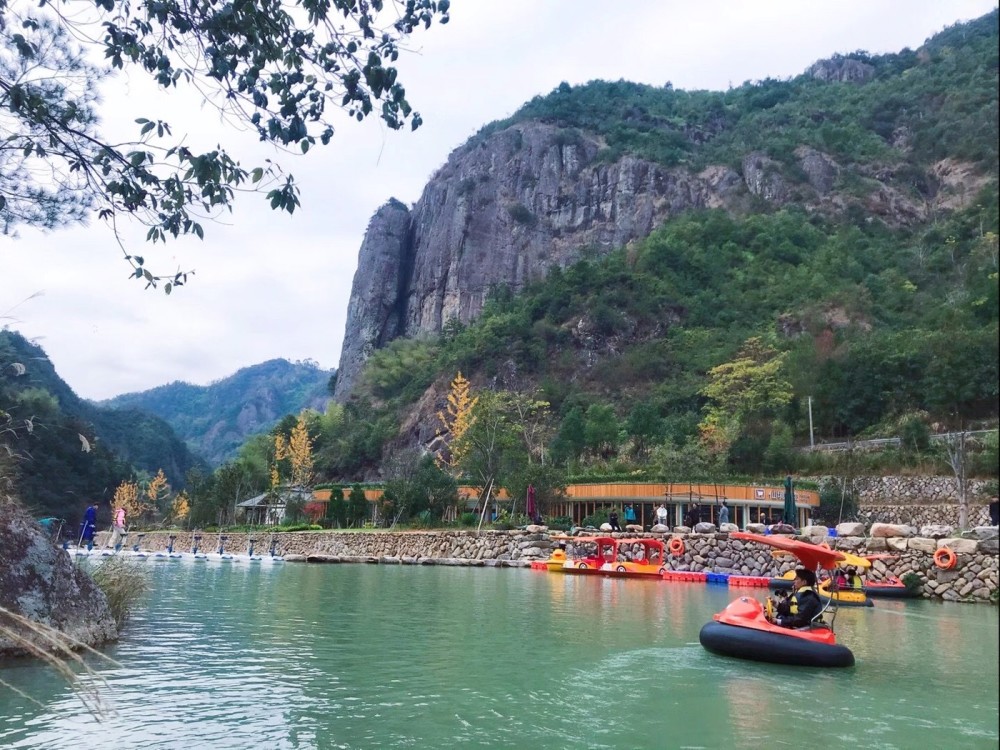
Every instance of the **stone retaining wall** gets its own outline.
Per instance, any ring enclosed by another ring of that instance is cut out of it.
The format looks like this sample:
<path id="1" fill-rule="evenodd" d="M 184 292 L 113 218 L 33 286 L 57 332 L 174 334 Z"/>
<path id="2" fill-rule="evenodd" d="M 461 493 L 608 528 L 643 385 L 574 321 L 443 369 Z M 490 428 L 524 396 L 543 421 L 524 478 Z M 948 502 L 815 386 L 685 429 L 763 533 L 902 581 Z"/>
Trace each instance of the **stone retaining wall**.
<path id="1" fill-rule="evenodd" d="M 959 520 L 959 509 L 956 503 L 944 505 L 886 505 L 878 504 L 862 505 L 857 514 L 859 520 L 869 525 L 876 522 L 908 525 L 918 527 L 930 524 L 944 524 L 957 527 Z M 969 504 L 969 523 L 971 527 L 988 525 L 990 521 L 988 506 Z"/>
<path id="2" fill-rule="evenodd" d="M 532 560 L 546 559 L 555 545 L 545 527 L 531 527 L 527 530 L 508 531 L 348 532 L 323 531 L 274 534 L 226 534 L 225 552 L 246 554 L 249 536 L 256 538 L 255 551 L 267 555 L 272 537 L 278 553 L 290 561 L 335 562 L 366 562 L 392 564 L 440 564 L 528 566 Z M 916 572 L 924 582 L 923 597 L 959 601 L 988 601 L 1000 584 L 998 569 L 998 539 L 959 539 L 839 537 L 828 539 L 834 548 L 860 554 L 891 552 L 898 557 L 875 561 L 868 577 L 875 582 Z M 742 575 L 776 577 L 794 567 L 794 561 L 774 559 L 769 549 L 719 533 L 677 535 L 685 541 L 685 553 L 680 556 L 668 556 L 667 566 L 670 570 L 715 572 Z M 940 546 L 948 545 L 958 552 L 956 566 L 950 570 L 940 570 L 933 562 L 933 552 Z M 141 548 L 153 551 L 166 550 L 169 532 L 153 532 L 142 535 Z M 192 532 L 175 533 L 174 550 L 184 552 L 192 550 Z M 213 552 L 218 550 L 219 535 L 202 534 L 200 551 Z M 669 538 L 672 534 L 615 534 L 620 538 Z M 103 533 L 98 535 L 98 546 L 104 542 Z"/>
<path id="3" fill-rule="evenodd" d="M 858 494 L 859 505 L 864 506 L 957 505 L 958 499 L 956 482 L 953 477 L 943 476 L 862 476 L 853 478 L 854 486 Z M 987 482 L 971 478 L 968 482 L 968 496 L 971 506 L 985 506 L 992 498 L 986 496 Z"/>

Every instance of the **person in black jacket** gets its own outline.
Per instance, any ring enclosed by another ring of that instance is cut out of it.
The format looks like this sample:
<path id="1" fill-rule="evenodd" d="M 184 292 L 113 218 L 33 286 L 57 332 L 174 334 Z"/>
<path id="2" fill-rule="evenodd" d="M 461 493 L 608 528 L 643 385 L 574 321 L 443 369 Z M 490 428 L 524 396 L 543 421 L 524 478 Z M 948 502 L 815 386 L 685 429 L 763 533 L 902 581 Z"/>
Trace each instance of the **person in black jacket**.
<path id="1" fill-rule="evenodd" d="M 813 571 L 799 567 L 796 571 L 792 586 L 793 593 L 790 597 L 777 603 L 775 623 L 784 627 L 795 628 L 808 627 L 815 623 L 821 622 L 822 603 L 815 589 L 816 577 Z"/>
<path id="2" fill-rule="evenodd" d="M 619 523 L 619 516 L 616 510 L 612 510 L 609 516 L 609 523 L 613 532 L 620 532 L 622 531 L 621 527 Z"/>

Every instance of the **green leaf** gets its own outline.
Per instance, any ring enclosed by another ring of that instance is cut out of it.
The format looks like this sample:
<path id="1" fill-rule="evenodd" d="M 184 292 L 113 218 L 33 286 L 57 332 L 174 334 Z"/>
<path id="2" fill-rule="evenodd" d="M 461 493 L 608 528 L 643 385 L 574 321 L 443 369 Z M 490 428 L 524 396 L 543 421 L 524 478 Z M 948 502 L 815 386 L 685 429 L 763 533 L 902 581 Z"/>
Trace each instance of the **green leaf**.
<path id="1" fill-rule="evenodd" d="M 253 183 L 258 183 L 262 179 L 263 175 L 263 169 L 259 167 L 252 169 L 251 178 Z"/>

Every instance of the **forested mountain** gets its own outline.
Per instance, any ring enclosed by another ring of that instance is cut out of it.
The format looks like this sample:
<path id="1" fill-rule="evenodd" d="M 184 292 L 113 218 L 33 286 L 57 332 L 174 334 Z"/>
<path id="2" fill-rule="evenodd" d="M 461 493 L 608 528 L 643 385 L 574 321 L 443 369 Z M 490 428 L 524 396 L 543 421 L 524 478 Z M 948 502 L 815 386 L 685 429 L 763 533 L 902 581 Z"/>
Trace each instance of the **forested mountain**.
<path id="1" fill-rule="evenodd" d="M 181 382 L 175 382 L 146 391 L 118 396 L 100 403 L 113 412 L 124 409 L 138 409 L 163 419 L 196 452 L 215 466 L 233 457 L 249 436 L 269 430 L 284 415 L 297 413 L 306 408 L 323 412 L 330 396 L 329 389 L 332 373 L 310 362 L 290 362 L 281 358 L 238 370 L 235 374 L 206 386 L 196 386 Z"/>
<path id="2" fill-rule="evenodd" d="M 394 339 L 440 333 L 451 320 L 465 324 L 477 318 L 492 287 L 504 285 L 517 292 L 555 267 L 564 269 L 581 259 L 599 259 L 694 211 L 719 208 L 738 218 L 794 209 L 838 225 L 899 233 L 900 237 L 979 201 L 980 192 L 995 185 L 997 157 L 997 12 L 976 21 L 949 28 L 915 51 L 876 56 L 858 52 L 821 61 L 791 80 L 761 80 L 722 92 L 677 90 L 630 83 L 596 81 L 577 87 L 565 85 L 528 103 L 510 119 L 490 124 L 453 153 L 412 208 L 391 200 L 372 219 L 363 242 L 350 303 L 337 384 L 337 400 L 345 400 L 366 357 Z"/>
<path id="3" fill-rule="evenodd" d="M 448 384 L 459 369 L 479 392 L 498 389 L 535 396 L 547 404 L 546 460 L 571 467 L 587 461 L 629 467 L 647 460 L 652 446 L 721 452 L 732 472 L 784 471 L 791 447 L 808 440 L 808 401 L 819 436 L 895 434 L 905 427 L 996 423 L 998 389 L 998 13 L 947 29 L 917 50 L 876 56 L 858 52 L 821 61 L 797 78 L 748 83 L 721 93 L 597 81 L 538 97 L 507 121 L 490 124 L 453 153 L 412 209 L 392 200 L 373 217 L 361 249 L 336 390 L 346 415 L 320 469 L 333 478 L 371 472 L 401 445 L 434 445 Z"/>
<path id="4" fill-rule="evenodd" d="M 49 514 L 70 519 L 79 518 L 85 501 L 98 500 L 109 504 L 117 484 L 141 471 L 152 476 L 161 468 L 175 489 L 180 489 L 190 468 L 205 466 L 174 433 L 165 421 L 147 413 L 105 410 L 81 398 L 61 379 L 43 350 L 14 331 L 1 330 L 0 341 L 0 477 L 16 476 L 17 494 L 29 510 L 39 515 Z"/>

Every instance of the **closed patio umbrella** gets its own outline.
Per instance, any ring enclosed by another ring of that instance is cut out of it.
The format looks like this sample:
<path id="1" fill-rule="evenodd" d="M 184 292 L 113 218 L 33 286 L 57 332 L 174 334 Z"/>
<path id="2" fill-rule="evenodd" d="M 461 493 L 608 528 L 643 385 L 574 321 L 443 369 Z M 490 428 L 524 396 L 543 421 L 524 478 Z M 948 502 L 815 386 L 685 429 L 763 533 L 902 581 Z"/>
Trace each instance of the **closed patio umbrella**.
<path id="1" fill-rule="evenodd" d="M 785 482 L 783 521 L 791 526 L 797 526 L 797 518 L 795 502 L 792 479 L 791 475 L 787 475 Z"/>
<path id="2" fill-rule="evenodd" d="M 529 518 L 534 522 L 537 518 L 536 492 L 533 485 L 529 485 L 527 490 L 526 511 Z"/>

